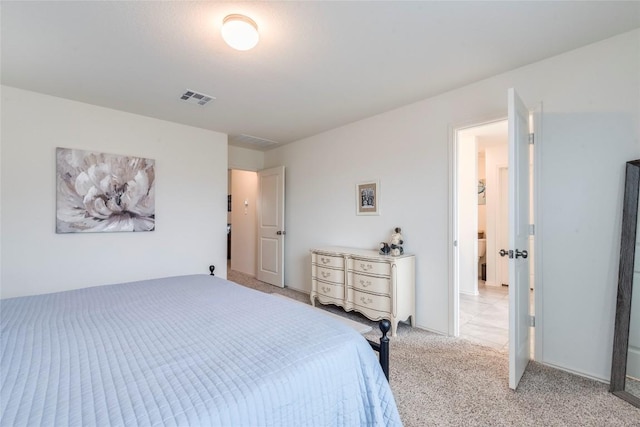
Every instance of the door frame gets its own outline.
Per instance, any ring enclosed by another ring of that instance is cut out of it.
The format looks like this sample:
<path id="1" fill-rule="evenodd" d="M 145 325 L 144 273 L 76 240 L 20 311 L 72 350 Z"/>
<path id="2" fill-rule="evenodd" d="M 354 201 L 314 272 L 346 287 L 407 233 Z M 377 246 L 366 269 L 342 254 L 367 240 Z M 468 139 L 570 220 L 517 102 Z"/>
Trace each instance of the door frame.
<path id="1" fill-rule="evenodd" d="M 544 321 L 543 312 L 543 270 L 542 266 L 543 254 L 543 241 L 542 236 L 543 224 L 543 220 L 540 214 L 542 211 L 542 202 L 541 191 L 543 136 L 542 120 L 543 108 L 542 102 L 540 102 L 529 108 L 532 130 L 535 136 L 535 140 L 533 145 L 533 149 L 530 153 L 530 162 L 533 162 L 533 173 L 531 179 L 533 187 L 533 215 L 535 232 L 533 241 L 534 257 L 534 314 L 535 318 L 534 339 L 534 359 L 532 360 L 543 362 L 543 325 Z"/>
<path id="2" fill-rule="evenodd" d="M 457 223 L 457 162 L 457 152 L 458 148 L 457 133 L 462 130 L 501 121 L 507 120 L 505 103 L 504 116 L 491 116 L 463 122 L 450 124 L 448 128 L 449 140 L 449 216 L 448 227 L 449 231 L 448 248 L 448 289 L 449 303 L 448 336 L 459 337 L 459 285 L 457 279 L 458 269 L 456 253 Z M 534 360 L 543 362 L 543 286 L 542 266 L 543 254 L 543 245 L 542 238 L 543 223 L 540 213 L 542 209 L 541 197 L 542 147 L 542 104 L 540 103 L 529 109 L 533 124 L 533 130 L 535 134 L 535 142 L 533 148 L 533 208 L 535 223 L 534 250 L 535 255 L 534 272 L 535 287 L 534 298 L 535 321 L 534 336 Z"/>
<path id="3" fill-rule="evenodd" d="M 450 172 L 449 177 L 449 239 L 448 243 L 449 263 L 449 304 L 448 335 L 456 337 L 459 336 L 459 304 L 460 298 L 458 250 L 457 251 L 458 225 L 458 153 L 460 143 L 458 140 L 458 133 L 467 129 L 483 126 L 507 120 L 506 116 L 488 118 L 481 120 L 468 122 L 457 125 L 449 125 L 449 132 L 450 139 L 449 144 L 449 168 Z"/>

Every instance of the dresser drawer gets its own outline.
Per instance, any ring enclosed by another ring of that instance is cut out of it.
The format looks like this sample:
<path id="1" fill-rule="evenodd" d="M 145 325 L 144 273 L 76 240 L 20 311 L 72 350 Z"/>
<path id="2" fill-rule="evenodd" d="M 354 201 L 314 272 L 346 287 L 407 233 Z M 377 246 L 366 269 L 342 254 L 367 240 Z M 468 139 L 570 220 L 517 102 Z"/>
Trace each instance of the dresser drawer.
<path id="1" fill-rule="evenodd" d="M 311 291 L 310 296 L 311 304 L 334 304 L 343 308 L 347 311 L 357 311 L 373 321 L 387 319 L 391 321 L 391 336 L 395 336 L 399 321 L 410 320 L 413 327 L 415 315 L 415 256 L 408 254 L 397 257 L 381 255 L 374 249 L 358 249 L 332 246 L 311 249 Z"/>
<path id="2" fill-rule="evenodd" d="M 379 262 L 363 259 L 354 258 L 352 262 L 354 272 L 359 273 L 370 274 L 382 276 L 391 276 L 391 268 L 389 263 L 383 262 Z"/>
<path id="3" fill-rule="evenodd" d="M 386 296 L 375 295 L 355 290 L 353 292 L 353 303 L 357 306 L 365 309 L 378 311 L 387 313 L 391 311 L 391 304 L 390 297 Z"/>
<path id="4" fill-rule="evenodd" d="M 334 256 L 317 253 L 315 254 L 315 261 L 318 266 L 322 266 L 334 268 L 339 269 L 344 269 L 344 258 L 340 256 Z"/>
<path id="5" fill-rule="evenodd" d="M 319 280 L 318 279 L 316 287 L 316 292 L 320 295 L 329 297 L 334 299 L 343 300 L 345 296 L 344 291 L 344 286 L 324 282 Z"/>
<path id="6" fill-rule="evenodd" d="M 316 278 L 324 281 L 331 282 L 337 284 L 344 285 L 344 270 L 336 270 L 319 266 L 317 266 L 316 274 Z"/>
<path id="7" fill-rule="evenodd" d="M 351 284 L 355 289 L 362 290 L 368 292 L 386 295 L 390 295 L 390 279 L 387 277 L 376 277 L 354 273 L 353 274 Z"/>

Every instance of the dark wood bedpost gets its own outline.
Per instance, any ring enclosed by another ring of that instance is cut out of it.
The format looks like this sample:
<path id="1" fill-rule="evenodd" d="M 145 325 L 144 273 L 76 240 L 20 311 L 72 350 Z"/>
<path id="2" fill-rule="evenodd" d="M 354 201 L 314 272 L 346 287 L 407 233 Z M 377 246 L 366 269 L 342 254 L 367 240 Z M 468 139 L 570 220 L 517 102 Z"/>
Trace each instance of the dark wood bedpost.
<path id="1" fill-rule="evenodd" d="M 384 319 L 379 322 L 379 327 L 383 335 L 380 339 L 380 343 L 379 358 L 382 369 L 388 381 L 389 379 L 389 338 L 387 334 L 391 328 L 391 323 L 388 319 Z"/>
<path id="2" fill-rule="evenodd" d="M 390 341 L 387 335 L 391 328 L 391 323 L 388 319 L 384 319 L 379 322 L 379 327 L 383 335 L 382 336 L 379 343 L 369 340 L 367 340 L 373 349 L 379 353 L 379 361 L 383 371 L 388 381 L 389 379 L 389 343 Z"/>

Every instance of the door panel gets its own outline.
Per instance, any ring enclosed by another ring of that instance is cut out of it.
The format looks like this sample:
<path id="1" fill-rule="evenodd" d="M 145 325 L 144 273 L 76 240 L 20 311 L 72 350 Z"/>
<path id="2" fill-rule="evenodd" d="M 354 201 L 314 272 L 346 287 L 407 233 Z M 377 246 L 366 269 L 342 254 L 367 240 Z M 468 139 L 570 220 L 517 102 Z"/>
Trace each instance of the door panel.
<path id="1" fill-rule="evenodd" d="M 284 239 L 285 235 L 284 222 L 284 197 L 285 193 L 284 176 L 284 166 L 258 171 L 258 256 L 257 279 L 284 288 Z"/>
<path id="2" fill-rule="evenodd" d="M 279 214 L 277 205 L 278 203 L 278 183 L 279 177 L 276 173 L 275 175 L 262 175 L 261 178 L 260 187 L 262 204 L 261 217 L 261 222 L 263 226 L 277 227 Z"/>
<path id="3" fill-rule="evenodd" d="M 261 268 L 264 272 L 273 274 L 277 274 L 279 269 L 278 266 L 278 240 L 274 238 L 262 238 L 260 243 L 262 250 L 262 263 Z"/>
<path id="4" fill-rule="evenodd" d="M 529 246 L 529 189 L 529 112 L 520 99 L 514 89 L 509 89 L 508 97 L 509 169 L 509 249 L 513 256 L 509 256 L 509 385 L 512 390 L 516 388 L 526 368 L 530 358 L 529 337 L 529 268 L 528 252 Z M 527 251 L 527 257 L 517 255 L 523 251 Z"/>

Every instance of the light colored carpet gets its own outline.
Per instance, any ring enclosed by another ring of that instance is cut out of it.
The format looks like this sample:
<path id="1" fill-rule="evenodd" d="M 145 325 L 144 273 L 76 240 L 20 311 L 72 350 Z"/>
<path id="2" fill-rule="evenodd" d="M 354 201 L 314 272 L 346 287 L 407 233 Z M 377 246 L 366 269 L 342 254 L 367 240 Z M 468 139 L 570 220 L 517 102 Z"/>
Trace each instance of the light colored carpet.
<path id="1" fill-rule="evenodd" d="M 505 353 L 461 339 L 441 336 L 402 324 L 398 327 L 398 337 L 391 339 L 390 382 L 405 427 L 443 426 L 640 426 L 640 410 L 609 393 L 607 385 L 533 362 L 529 364 L 516 393 L 508 388 L 508 357 Z M 309 304 L 308 295 L 286 288 L 282 289 L 266 284 L 244 274 L 229 271 L 229 280 L 269 293 L 278 293 Z M 364 336 L 371 339 L 379 337 L 376 324 L 356 313 L 346 313 L 337 306 L 318 306 L 362 323 L 375 325 L 374 331 Z"/>
<path id="2" fill-rule="evenodd" d="M 336 319 L 348 326 L 354 329 L 361 334 L 365 334 L 372 331 L 373 329 L 371 326 L 355 321 L 344 316 L 323 310 L 321 308 L 313 307 L 300 301 L 294 300 L 298 304 L 303 304 L 309 306 L 310 309 L 314 310 L 318 310 L 325 315 Z M 273 293 L 273 295 L 286 299 L 291 299 L 285 296 L 278 293 Z"/>

